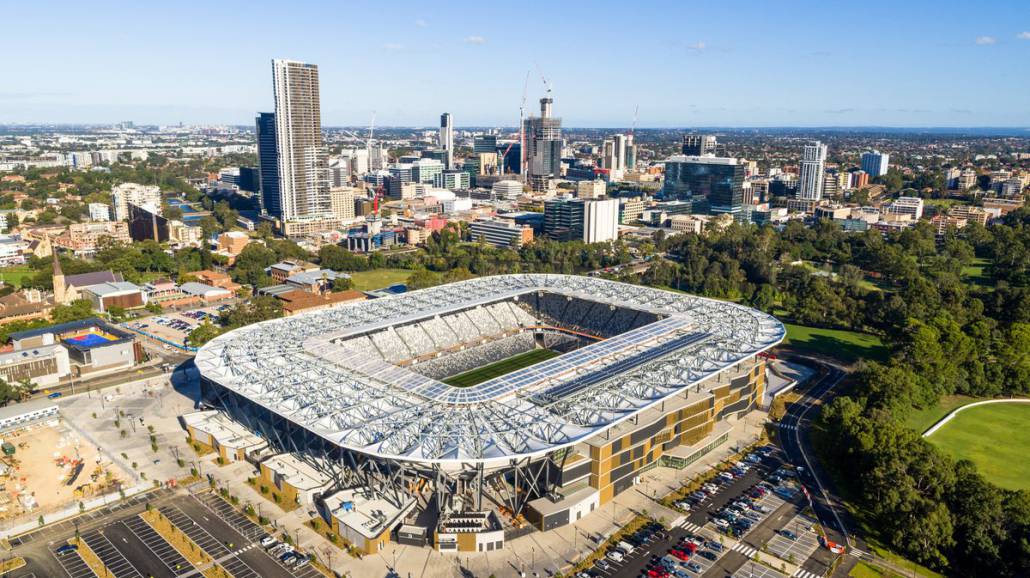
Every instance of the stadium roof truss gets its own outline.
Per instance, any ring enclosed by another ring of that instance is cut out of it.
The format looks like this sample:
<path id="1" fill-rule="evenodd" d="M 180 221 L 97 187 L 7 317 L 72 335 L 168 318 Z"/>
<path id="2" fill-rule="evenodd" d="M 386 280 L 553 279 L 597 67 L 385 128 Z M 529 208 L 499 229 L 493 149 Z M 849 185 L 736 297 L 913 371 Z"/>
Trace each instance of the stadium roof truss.
<path id="1" fill-rule="evenodd" d="M 544 454 L 586 439 L 782 341 L 785 328 L 771 316 L 747 307 L 663 290 L 581 276 L 525 274 L 485 277 L 256 324 L 232 331 L 211 341 L 198 354 L 195 362 L 204 376 L 337 445 L 385 459 L 431 463 L 500 462 Z M 468 388 L 456 388 L 348 347 L 346 338 L 535 293 L 546 292 L 655 314 L 657 321 Z"/>

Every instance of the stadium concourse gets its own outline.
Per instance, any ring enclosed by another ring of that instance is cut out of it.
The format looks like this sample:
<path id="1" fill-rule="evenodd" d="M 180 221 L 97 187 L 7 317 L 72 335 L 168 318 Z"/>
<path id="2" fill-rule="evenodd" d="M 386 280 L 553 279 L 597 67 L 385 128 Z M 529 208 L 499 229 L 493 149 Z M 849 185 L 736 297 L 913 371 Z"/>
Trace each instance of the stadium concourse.
<path id="1" fill-rule="evenodd" d="M 771 316 L 741 305 L 589 277 L 530 274 L 479 278 L 244 327 L 214 339 L 197 354 L 204 403 L 259 434 L 274 448 L 328 476 L 310 501 L 329 525 L 365 552 L 376 552 L 389 541 L 434 547 L 444 552 L 493 551 L 531 525 L 543 531 L 575 522 L 639 481 L 641 472 L 660 464 L 682 468 L 726 440 L 726 419 L 748 413 L 761 398 L 765 382 L 764 351 L 782 341 L 785 328 Z M 459 389 L 440 380 L 537 349 L 549 349 L 559 355 Z M 269 477 L 281 492 L 286 475 Z"/>

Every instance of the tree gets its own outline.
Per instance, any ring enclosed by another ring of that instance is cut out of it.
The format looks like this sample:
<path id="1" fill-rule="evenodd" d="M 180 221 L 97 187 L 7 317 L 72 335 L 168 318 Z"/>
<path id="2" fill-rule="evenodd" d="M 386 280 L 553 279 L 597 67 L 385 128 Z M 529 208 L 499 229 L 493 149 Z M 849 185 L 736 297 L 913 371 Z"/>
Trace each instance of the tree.
<path id="1" fill-rule="evenodd" d="M 65 305 L 58 305 L 54 307 L 51 313 L 51 320 L 55 323 L 65 323 L 89 318 L 94 316 L 91 302 L 87 299 L 79 299 Z"/>
<path id="2" fill-rule="evenodd" d="M 206 321 L 194 329 L 189 333 L 186 339 L 187 346 L 195 347 L 200 347 L 202 346 L 222 333 L 223 329 L 205 320 Z"/>
<path id="3" fill-rule="evenodd" d="M 332 286 L 332 292 L 340 292 L 347 291 L 353 289 L 354 285 L 353 280 L 349 277 L 338 277 L 333 281 Z"/>

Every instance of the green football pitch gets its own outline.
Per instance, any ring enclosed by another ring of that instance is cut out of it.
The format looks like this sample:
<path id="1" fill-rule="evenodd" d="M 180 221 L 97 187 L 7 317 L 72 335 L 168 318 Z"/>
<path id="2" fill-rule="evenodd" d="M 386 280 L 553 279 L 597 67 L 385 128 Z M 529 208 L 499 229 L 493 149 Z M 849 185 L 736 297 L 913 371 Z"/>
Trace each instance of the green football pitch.
<path id="1" fill-rule="evenodd" d="M 1009 489 L 1030 489 L 1030 430 L 1027 426 L 1030 421 L 1030 403 L 997 403 L 968 408 L 959 413 L 949 422 L 926 439 L 957 459 L 968 459 L 976 464 L 979 472 L 990 481 L 1001 487 Z"/>
<path id="2" fill-rule="evenodd" d="M 560 355 L 560 353 L 546 349 L 536 349 L 466 372 L 443 379 L 443 383 L 457 387 L 468 387 L 540 362 Z"/>

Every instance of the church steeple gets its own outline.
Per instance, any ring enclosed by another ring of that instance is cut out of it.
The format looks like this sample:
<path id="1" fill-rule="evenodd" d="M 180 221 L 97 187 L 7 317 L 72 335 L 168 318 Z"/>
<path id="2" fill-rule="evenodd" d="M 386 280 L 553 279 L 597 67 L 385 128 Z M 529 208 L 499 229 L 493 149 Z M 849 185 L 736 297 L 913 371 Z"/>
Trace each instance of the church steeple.
<path id="1" fill-rule="evenodd" d="M 66 297 L 66 287 L 65 278 L 60 263 L 59 257 L 56 251 L 52 251 L 53 263 L 53 280 L 54 300 L 55 304 L 64 304 Z"/>

